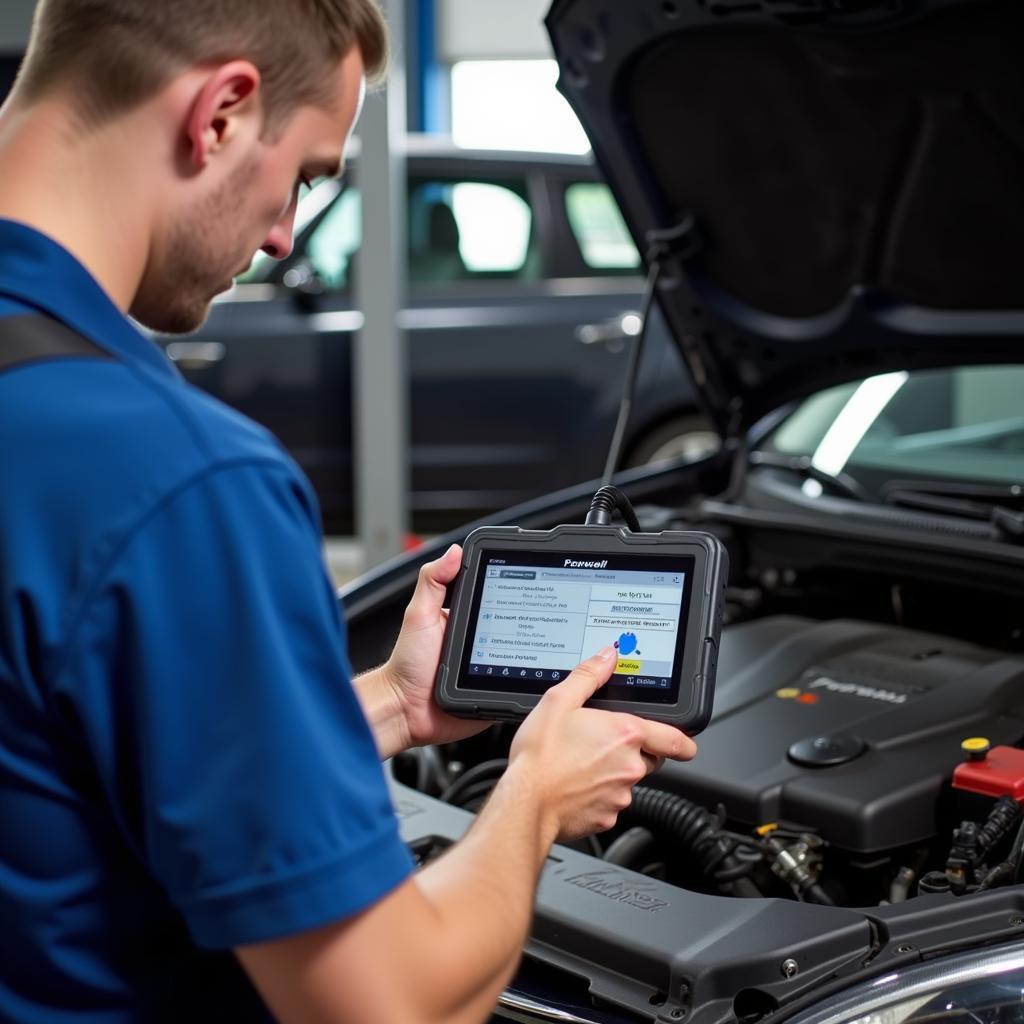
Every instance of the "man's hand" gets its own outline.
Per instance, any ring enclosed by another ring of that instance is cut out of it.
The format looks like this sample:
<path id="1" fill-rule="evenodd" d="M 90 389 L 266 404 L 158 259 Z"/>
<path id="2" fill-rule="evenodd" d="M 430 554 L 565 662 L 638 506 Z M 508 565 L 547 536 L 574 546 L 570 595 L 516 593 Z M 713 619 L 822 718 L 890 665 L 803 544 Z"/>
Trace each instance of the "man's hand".
<path id="1" fill-rule="evenodd" d="M 522 784 L 541 807 L 546 839 L 571 839 L 614 827 L 619 813 L 630 804 L 632 787 L 661 764 L 664 759 L 689 760 L 697 753 L 695 741 L 674 727 L 622 713 L 582 707 L 610 677 L 617 657 L 610 646 L 575 669 L 565 681 L 548 690 L 517 732 L 511 748 L 509 775 L 526 774 Z"/>
<path id="2" fill-rule="evenodd" d="M 453 544 L 440 558 L 421 567 L 415 592 L 405 612 L 402 627 L 391 656 L 386 664 L 356 680 L 356 688 L 375 733 L 381 756 L 386 757 L 412 746 L 452 742 L 482 732 L 490 723 L 459 719 L 443 712 L 434 699 L 433 690 L 449 613 L 443 606 L 447 586 L 457 575 L 461 563 L 462 549 Z"/>

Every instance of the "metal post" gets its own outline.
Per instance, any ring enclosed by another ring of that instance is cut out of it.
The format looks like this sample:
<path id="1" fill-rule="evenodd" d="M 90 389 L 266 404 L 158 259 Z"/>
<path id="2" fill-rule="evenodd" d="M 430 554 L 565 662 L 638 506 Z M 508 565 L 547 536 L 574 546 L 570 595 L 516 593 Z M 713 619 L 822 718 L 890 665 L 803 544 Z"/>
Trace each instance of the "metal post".
<path id="1" fill-rule="evenodd" d="M 368 95 L 358 127 L 361 144 L 357 180 L 362 196 L 364 230 L 355 283 L 355 302 L 365 315 L 365 326 L 357 337 L 354 363 L 354 408 L 353 413 L 357 531 L 368 569 L 399 553 L 408 527 L 409 464 L 408 459 L 408 367 L 404 336 L 396 324 L 406 290 L 406 186 L 405 181 L 406 83 L 402 47 L 405 36 L 405 0 L 386 0 L 381 4 L 390 26 L 394 57 L 386 84 Z"/>

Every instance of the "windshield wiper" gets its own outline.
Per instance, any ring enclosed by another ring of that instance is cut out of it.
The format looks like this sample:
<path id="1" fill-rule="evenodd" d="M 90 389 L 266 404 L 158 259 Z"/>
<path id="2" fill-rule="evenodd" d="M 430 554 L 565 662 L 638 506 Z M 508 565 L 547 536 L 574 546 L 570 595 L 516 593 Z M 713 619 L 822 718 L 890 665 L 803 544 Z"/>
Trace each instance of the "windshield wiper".
<path id="1" fill-rule="evenodd" d="M 1024 544 L 1024 486 L 1016 484 L 995 485 L 941 480 L 893 480 L 884 484 L 880 490 L 881 499 L 888 504 L 991 522 L 996 537 Z"/>
<path id="2" fill-rule="evenodd" d="M 966 483 L 944 480 L 894 480 L 882 485 L 879 496 L 882 503 L 991 524 L 991 539 L 1024 545 L 1024 486 L 1015 484 L 999 485 Z M 844 473 L 832 474 L 815 466 L 809 456 L 755 451 L 749 454 L 749 465 L 781 469 L 818 482 L 835 494 L 861 502 L 878 503 L 868 490 L 850 475 Z"/>
<path id="3" fill-rule="evenodd" d="M 816 467 L 808 455 L 788 455 L 774 452 L 754 451 L 749 454 L 749 465 L 754 466 L 763 466 L 785 470 L 815 481 L 843 497 L 864 502 L 874 502 L 873 498 L 869 491 L 853 478 L 845 473 L 833 474 Z"/>
<path id="4" fill-rule="evenodd" d="M 891 480 L 882 485 L 879 492 L 882 500 L 897 504 L 896 497 L 938 496 L 961 500 L 988 509 L 994 504 L 1024 508 L 1024 486 L 1017 484 L 989 484 L 944 480 L 915 479 L 911 480 Z"/>

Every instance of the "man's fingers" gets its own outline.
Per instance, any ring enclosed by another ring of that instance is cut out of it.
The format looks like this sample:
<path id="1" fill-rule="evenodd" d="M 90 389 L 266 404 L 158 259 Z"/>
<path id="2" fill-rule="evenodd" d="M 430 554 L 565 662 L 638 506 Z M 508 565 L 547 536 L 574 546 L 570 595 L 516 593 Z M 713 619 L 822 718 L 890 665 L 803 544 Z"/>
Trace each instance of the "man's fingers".
<path id="1" fill-rule="evenodd" d="M 581 663 L 565 680 L 552 690 L 556 690 L 570 702 L 577 706 L 582 706 L 610 677 L 617 660 L 614 648 L 606 647 L 589 659 Z"/>
<path id="2" fill-rule="evenodd" d="M 666 758 L 676 760 L 688 760 L 693 758 L 698 750 L 694 740 L 673 726 L 663 723 L 644 721 L 644 736 L 642 746 L 643 751 L 657 758 Z"/>

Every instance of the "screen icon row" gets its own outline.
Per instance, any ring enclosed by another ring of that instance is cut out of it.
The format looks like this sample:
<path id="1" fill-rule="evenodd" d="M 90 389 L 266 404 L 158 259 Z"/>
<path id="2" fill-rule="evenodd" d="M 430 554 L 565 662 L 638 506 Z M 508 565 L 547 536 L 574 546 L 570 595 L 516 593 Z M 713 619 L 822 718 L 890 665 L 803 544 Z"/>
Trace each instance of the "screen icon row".
<path id="1" fill-rule="evenodd" d="M 503 666 L 487 666 L 476 664 L 470 664 L 470 675 L 498 676 L 530 679 L 536 681 L 543 681 L 558 682 L 568 673 L 558 670 L 532 669 Z"/>

